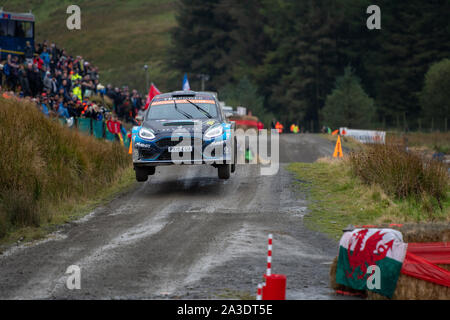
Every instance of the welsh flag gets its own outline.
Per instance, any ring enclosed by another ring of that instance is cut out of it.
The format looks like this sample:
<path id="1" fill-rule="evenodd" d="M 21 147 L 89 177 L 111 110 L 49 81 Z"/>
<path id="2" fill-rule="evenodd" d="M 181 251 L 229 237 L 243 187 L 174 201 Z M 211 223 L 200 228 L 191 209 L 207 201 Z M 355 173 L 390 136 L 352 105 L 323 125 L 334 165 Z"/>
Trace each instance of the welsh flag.
<path id="1" fill-rule="evenodd" d="M 371 290 L 392 299 L 407 250 L 407 245 L 403 241 L 402 235 L 399 231 L 391 229 L 366 229 L 355 229 L 354 231 L 344 233 L 340 241 L 336 279 L 336 283 L 358 290 Z M 379 281 L 378 286 L 376 280 L 370 281 L 372 288 L 368 287 L 368 278 L 377 271 L 369 272 L 368 267 L 376 265 L 379 269 Z"/>
<path id="2" fill-rule="evenodd" d="M 146 102 L 145 109 L 147 110 L 153 98 L 157 95 L 161 94 L 161 93 L 153 83 L 152 83 L 150 88 L 149 91 Z"/>

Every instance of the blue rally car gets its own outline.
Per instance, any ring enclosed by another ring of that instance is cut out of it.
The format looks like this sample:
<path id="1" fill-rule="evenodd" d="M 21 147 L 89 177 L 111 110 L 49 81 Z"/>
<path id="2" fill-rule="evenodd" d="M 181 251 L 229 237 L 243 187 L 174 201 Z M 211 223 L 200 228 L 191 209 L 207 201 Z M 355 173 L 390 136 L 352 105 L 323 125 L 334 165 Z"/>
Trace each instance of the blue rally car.
<path id="1" fill-rule="evenodd" d="M 179 164 L 209 164 L 218 169 L 218 175 L 220 179 L 230 179 L 230 174 L 236 170 L 236 143 L 234 135 L 234 122 L 228 122 L 219 103 L 213 94 L 204 92 L 184 91 L 177 91 L 156 96 L 152 101 L 145 115 L 141 125 L 134 127 L 132 131 L 133 155 L 133 163 L 137 181 L 142 182 L 147 181 L 149 175 L 154 175 L 156 166 Z"/>

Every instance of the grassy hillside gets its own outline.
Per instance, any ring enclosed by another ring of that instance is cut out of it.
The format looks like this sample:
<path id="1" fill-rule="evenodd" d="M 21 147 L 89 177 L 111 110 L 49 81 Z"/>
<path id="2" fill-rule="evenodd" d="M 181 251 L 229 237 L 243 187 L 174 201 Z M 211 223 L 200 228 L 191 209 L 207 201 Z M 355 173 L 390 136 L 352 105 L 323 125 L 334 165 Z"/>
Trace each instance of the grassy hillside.
<path id="1" fill-rule="evenodd" d="M 60 0 L 6 0 L 1 3 L 5 11 L 17 11 L 21 12 L 32 10 L 36 17 L 36 38 L 40 41 L 45 39 L 67 49 L 68 53 L 72 55 L 81 55 L 89 61 L 100 68 L 101 80 L 103 84 L 111 83 L 115 85 L 126 85 L 144 91 L 146 79 L 143 65 L 149 64 L 150 81 L 155 82 L 160 90 L 165 91 L 174 89 L 171 84 L 180 82 L 179 75 L 164 70 L 164 61 L 167 48 L 170 42 L 169 30 L 176 25 L 175 14 L 176 0 L 80 0 L 75 3 L 81 7 L 82 26 L 80 31 L 69 31 L 66 26 L 66 20 L 69 15 L 65 13 L 67 8 L 74 1 Z"/>
<path id="2" fill-rule="evenodd" d="M 58 122 L 46 119 L 34 104 L 0 98 L 0 168 L 0 239 L 20 228 L 34 228 L 66 218 L 77 203 L 86 203 L 93 200 L 97 201 L 105 191 L 116 187 L 126 171 L 132 171 L 130 158 L 125 149 L 117 143 L 98 140 L 61 126 Z"/>

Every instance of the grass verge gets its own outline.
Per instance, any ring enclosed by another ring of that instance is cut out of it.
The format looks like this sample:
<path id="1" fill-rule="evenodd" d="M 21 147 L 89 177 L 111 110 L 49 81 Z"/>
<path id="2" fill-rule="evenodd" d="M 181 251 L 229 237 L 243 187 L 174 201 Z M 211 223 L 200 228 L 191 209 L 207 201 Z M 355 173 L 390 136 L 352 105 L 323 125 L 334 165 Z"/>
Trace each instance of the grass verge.
<path id="1" fill-rule="evenodd" d="M 0 98 L 0 170 L 0 239 L 9 242 L 17 238 L 34 239 L 44 233 L 55 224 L 62 223 L 81 215 L 103 200 L 132 183 L 132 173 L 130 157 L 125 149 L 119 144 L 93 138 L 62 126 L 57 122 L 45 118 L 35 105 L 27 102 Z"/>
<path id="2" fill-rule="evenodd" d="M 450 191 L 447 187 L 447 197 L 442 202 L 442 210 L 435 208 L 430 212 L 430 203 L 414 197 L 399 199 L 385 193 L 379 185 L 369 185 L 364 183 L 357 177 L 352 174 L 351 167 L 347 160 L 336 160 L 322 159 L 314 163 L 293 163 L 287 168 L 296 175 L 295 187 L 307 194 L 310 201 L 309 206 L 309 212 L 304 219 L 305 225 L 310 229 L 322 232 L 337 240 L 341 237 L 343 228 L 350 224 L 357 225 L 395 223 L 443 221 L 450 221 Z"/>
<path id="3" fill-rule="evenodd" d="M 61 225 L 74 221 L 83 217 L 90 213 L 98 207 L 106 204 L 121 194 L 125 193 L 131 189 L 136 183 L 134 170 L 131 168 L 127 168 L 118 173 L 119 178 L 117 182 L 111 186 L 101 190 L 97 193 L 81 201 L 69 200 L 54 206 L 50 210 L 53 212 L 58 212 L 58 214 L 53 216 L 52 220 L 44 222 L 38 226 L 31 226 L 23 227 L 9 231 L 4 237 L 0 239 L 0 254 L 2 247 L 6 248 L 14 243 L 35 241 L 41 239 L 58 230 Z"/>

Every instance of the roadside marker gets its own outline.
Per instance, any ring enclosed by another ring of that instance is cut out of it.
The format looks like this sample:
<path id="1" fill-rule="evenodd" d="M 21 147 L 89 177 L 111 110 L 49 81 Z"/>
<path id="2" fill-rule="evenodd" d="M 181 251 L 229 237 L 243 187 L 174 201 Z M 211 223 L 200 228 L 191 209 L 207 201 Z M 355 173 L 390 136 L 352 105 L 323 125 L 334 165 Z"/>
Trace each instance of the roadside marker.
<path id="1" fill-rule="evenodd" d="M 342 146 L 341 144 L 340 135 L 338 135 L 338 137 L 337 141 L 333 155 L 334 158 L 340 157 L 341 159 L 343 156 Z"/>
<path id="2" fill-rule="evenodd" d="M 265 282 L 262 286 L 262 300 L 286 300 L 286 276 L 281 274 L 272 274 L 271 266 L 272 260 L 272 251 L 273 235 L 269 234 L 268 240 L 268 244 L 267 267 L 266 273 L 264 276 Z"/>
<path id="3" fill-rule="evenodd" d="M 262 300 L 262 289 L 263 285 L 262 284 L 258 284 L 258 286 L 256 300 Z"/>
<path id="4" fill-rule="evenodd" d="M 272 253 L 272 243 L 273 235 L 271 234 L 269 234 L 268 243 L 268 247 L 267 264 L 267 268 L 266 275 L 269 276 L 271 275 L 271 271 Z"/>
<path id="5" fill-rule="evenodd" d="M 132 154 L 132 146 L 133 142 L 132 138 L 130 139 L 129 152 L 127 153 Z"/>

